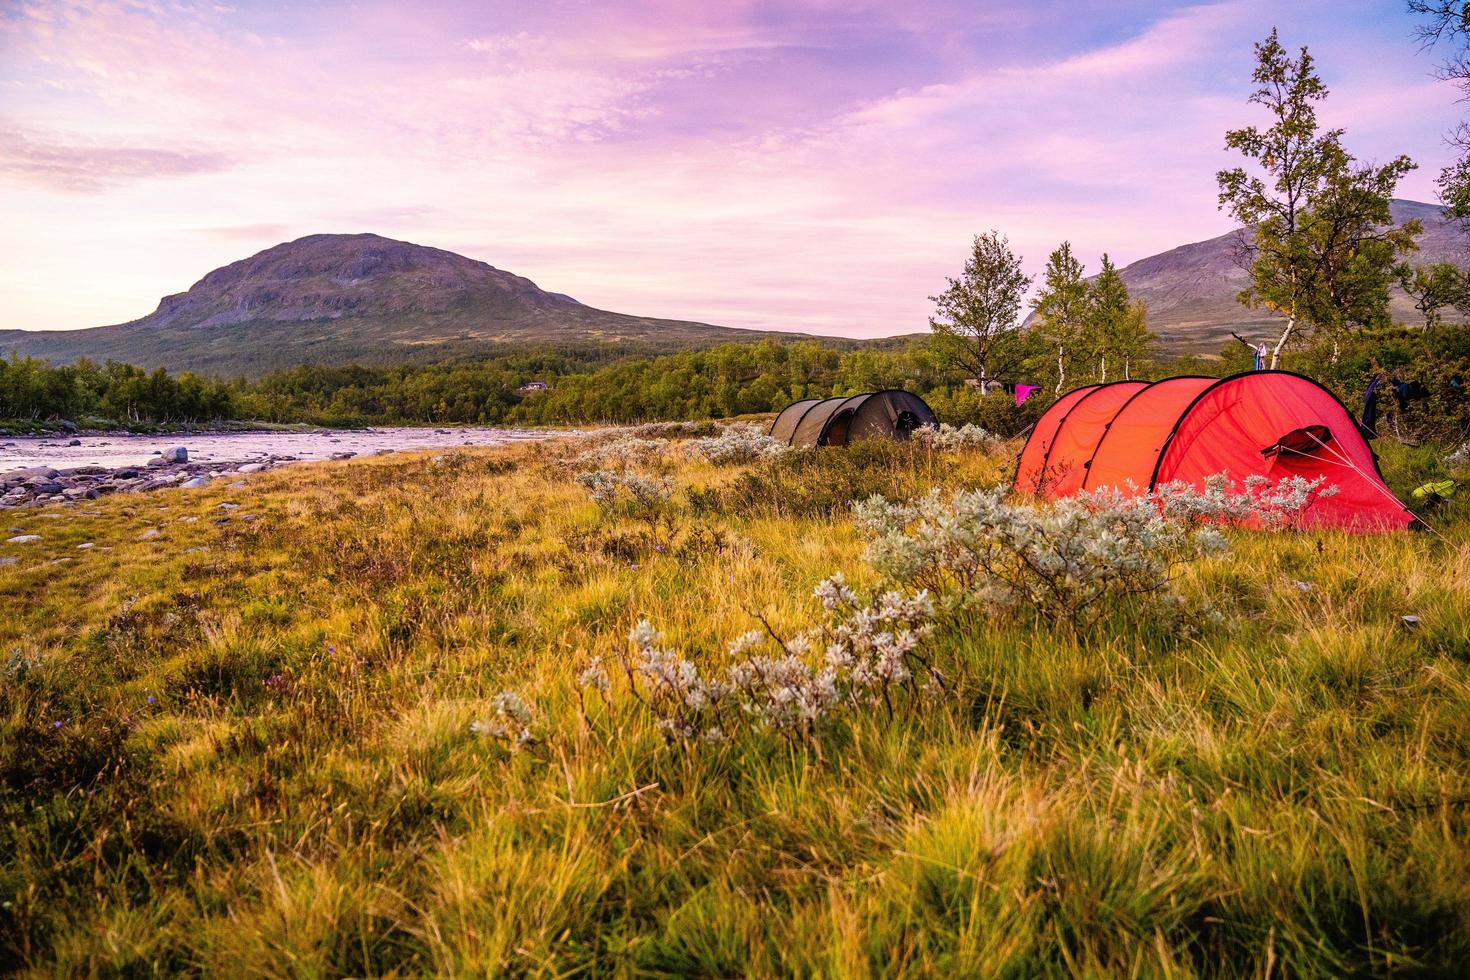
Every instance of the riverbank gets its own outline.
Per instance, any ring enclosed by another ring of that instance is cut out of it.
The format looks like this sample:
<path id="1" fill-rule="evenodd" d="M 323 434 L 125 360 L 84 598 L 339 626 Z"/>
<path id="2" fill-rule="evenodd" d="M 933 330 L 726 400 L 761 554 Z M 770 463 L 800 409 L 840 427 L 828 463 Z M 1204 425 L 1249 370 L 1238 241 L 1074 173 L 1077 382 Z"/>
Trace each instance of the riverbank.
<path id="1" fill-rule="evenodd" d="M 67 420 L 50 420 L 0 419 L 0 438 L 7 439 L 15 437 L 36 438 L 55 438 L 111 436 L 156 436 L 235 433 L 300 432 L 324 431 L 327 427 L 303 423 L 274 423 L 262 421 L 226 420 L 199 423 L 175 424 L 127 423 L 113 420 L 85 419 L 80 423 Z M 349 429 L 353 426 L 337 426 Z"/>
<path id="2" fill-rule="evenodd" d="M 497 429 L 398 428 L 353 430 L 289 430 L 195 433 L 184 436 L 76 436 L 65 439 L 15 439 L 0 441 L 0 510 L 75 503 L 117 493 L 139 493 L 174 487 L 197 491 L 219 480 L 231 480 L 293 462 L 337 460 L 407 451 L 484 447 L 547 437 L 545 432 Z"/>
<path id="3" fill-rule="evenodd" d="M 9 498 L 11 505 L 89 497 L 115 492 L 153 489 L 198 479 L 214 480 L 239 472 L 252 472 L 291 462 L 341 459 L 395 452 L 458 449 L 545 438 L 546 431 L 490 428 L 433 428 L 407 427 L 352 430 L 290 430 L 194 433 L 183 435 L 110 435 L 0 440 L 0 506 Z"/>

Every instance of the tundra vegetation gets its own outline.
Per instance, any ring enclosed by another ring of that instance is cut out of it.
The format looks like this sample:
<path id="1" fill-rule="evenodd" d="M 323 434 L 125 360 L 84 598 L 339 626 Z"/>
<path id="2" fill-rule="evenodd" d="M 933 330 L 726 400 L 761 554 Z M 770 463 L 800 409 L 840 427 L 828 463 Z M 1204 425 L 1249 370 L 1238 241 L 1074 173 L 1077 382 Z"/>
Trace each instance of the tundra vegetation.
<path id="1" fill-rule="evenodd" d="M 1052 508 L 1004 496 L 1018 442 L 971 428 L 837 450 L 773 446 L 757 428 L 674 422 L 498 449 L 305 465 L 253 476 L 248 484 L 19 512 L 0 572 L 1 957 L 7 969 L 34 976 L 192 972 L 220 975 L 516 974 L 685 975 L 1244 975 L 1455 974 L 1470 955 L 1470 508 L 1461 499 L 1428 515 L 1439 533 L 1360 536 L 1290 530 L 1322 485 L 1162 488 L 1151 502 L 1095 495 Z M 1443 447 L 1383 446 L 1390 481 L 1401 494 L 1439 466 Z M 1240 530 L 1239 518 L 1265 519 L 1274 530 Z"/>

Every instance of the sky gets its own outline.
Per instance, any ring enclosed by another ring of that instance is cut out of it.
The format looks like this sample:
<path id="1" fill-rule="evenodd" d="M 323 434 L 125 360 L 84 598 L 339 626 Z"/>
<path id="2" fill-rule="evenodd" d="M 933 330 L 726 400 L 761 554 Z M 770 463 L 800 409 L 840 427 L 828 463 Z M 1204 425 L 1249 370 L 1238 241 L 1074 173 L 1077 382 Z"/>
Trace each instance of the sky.
<path id="1" fill-rule="evenodd" d="M 922 331 L 946 277 L 960 272 L 973 235 L 999 229 L 1036 274 L 1063 239 L 1093 268 L 1104 251 L 1119 265 L 1232 227 L 1217 207 L 1216 171 L 1235 162 L 1222 146 L 1225 129 L 1265 120 L 1248 103 L 1253 44 L 1276 26 L 1288 47 L 1308 45 L 1331 92 L 1319 115 L 1363 161 L 1407 153 L 1420 163 L 1398 196 L 1433 201 L 1435 175 L 1452 157 L 1443 136 L 1466 110 L 1417 45 L 1402 0 L 1227 0 L 1217 3 L 1019 0 L 435 0 L 431 3 L 318 0 L 0 0 L 0 328 L 73 329 L 133 320 L 217 267 L 290 239 L 321 232 L 370 232 L 461 252 L 603 309 L 755 328 L 867 337 Z"/>

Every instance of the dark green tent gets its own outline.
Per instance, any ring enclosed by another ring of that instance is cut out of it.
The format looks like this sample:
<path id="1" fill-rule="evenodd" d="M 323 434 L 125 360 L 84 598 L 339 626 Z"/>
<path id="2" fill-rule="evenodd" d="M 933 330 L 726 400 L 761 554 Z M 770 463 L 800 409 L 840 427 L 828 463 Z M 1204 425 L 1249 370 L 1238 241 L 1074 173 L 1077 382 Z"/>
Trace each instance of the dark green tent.
<path id="1" fill-rule="evenodd" d="M 934 413 L 922 399 L 912 393 L 900 390 L 887 390 L 829 399 L 808 399 L 794 402 L 781 412 L 771 426 L 770 436 L 791 446 L 845 446 L 854 441 L 867 438 L 907 439 L 914 430 L 925 425 L 938 425 Z"/>

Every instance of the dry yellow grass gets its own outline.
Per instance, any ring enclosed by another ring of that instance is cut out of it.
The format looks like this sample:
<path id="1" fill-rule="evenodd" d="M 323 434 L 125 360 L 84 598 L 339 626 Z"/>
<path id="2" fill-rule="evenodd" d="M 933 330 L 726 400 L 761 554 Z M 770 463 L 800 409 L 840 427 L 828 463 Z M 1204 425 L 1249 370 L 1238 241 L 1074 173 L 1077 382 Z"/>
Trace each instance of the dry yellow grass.
<path id="1" fill-rule="evenodd" d="M 836 569 L 870 587 L 861 538 L 831 494 L 927 485 L 982 486 L 1006 477 L 1004 454 L 943 456 L 905 450 L 823 455 L 765 476 L 677 461 L 672 521 L 653 530 L 600 511 L 570 479 L 564 453 L 522 448 L 291 467 L 231 488 L 101 500 L 82 509 L 7 515 L 43 541 L 6 547 L 20 561 L 0 570 L 0 638 L 7 665 L 0 712 L 5 818 L 0 948 L 11 967 L 36 975 L 165 971 L 268 976 L 391 974 L 1225 974 L 1453 973 L 1470 953 L 1470 521 L 1447 520 L 1444 541 L 1429 536 L 1236 535 L 1230 555 L 1192 568 L 1183 587 L 1228 613 L 1192 632 L 1114 624 L 1087 639 L 1021 621 L 941 630 L 932 646 L 953 682 L 946 698 L 921 710 L 845 717 L 808 740 L 750 731 L 721 746 L 667 745 L 632 699 L 582 707 L 574 676 L 591 654 L 614 655 L 640 617 L 709 660 L 760 611 L 789 631 L 814 619 L 813 586 Z M 538 742 L 518 752 L 469 730 L 506 688 L 535 704 Z"/>

